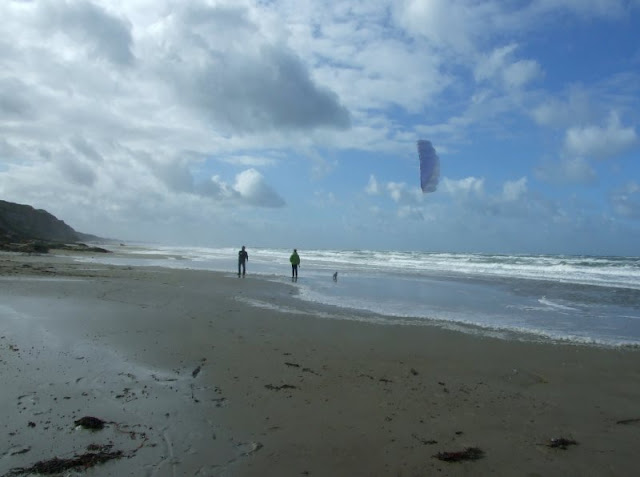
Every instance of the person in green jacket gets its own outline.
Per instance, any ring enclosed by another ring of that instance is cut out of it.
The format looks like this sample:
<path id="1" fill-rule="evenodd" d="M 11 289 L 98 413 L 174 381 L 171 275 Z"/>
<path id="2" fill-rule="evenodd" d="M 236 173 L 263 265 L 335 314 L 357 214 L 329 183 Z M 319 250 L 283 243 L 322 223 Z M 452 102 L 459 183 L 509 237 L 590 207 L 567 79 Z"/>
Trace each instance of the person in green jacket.
<path id="1" fill-rule="evenodd" d="M 297 280 L 298 274 L 298 268 L 300 264 L 300 258 L 297 252 L 297 249 L 294 249 L 293 253 L 290 258 L 290 262 L 292 266 L 292 281 Z"/>

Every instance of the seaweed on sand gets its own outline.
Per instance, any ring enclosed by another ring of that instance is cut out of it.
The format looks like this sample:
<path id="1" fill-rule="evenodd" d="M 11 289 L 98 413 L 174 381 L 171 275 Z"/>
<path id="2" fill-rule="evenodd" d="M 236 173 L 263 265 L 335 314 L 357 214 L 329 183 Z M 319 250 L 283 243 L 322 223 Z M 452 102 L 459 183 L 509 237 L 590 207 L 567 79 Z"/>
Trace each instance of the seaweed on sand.
<path id="1" fill-rule="evenodd" d="M 122 451 L 115 451 L 113 452 L 89 452 L 66 459 L 60 459 L 56 457 L 51 459 L 37 462 L 30 467 L 13 469 L 8 473 L 3 477 L 11 477 L 30 474 L 51 475 L 61 473 L 68 470 L 76 469 L 85 470 L 113 459 L 121 459 L 124 455 Z"/>
<path id="2" fill-rule="evenodd" d="M 624 419 L 616 421 L 616 424 L 620 424 L 624 425 L 636 423 L 640 422 L 640 418 L 631 418 L 629 419 Z"/>
<path id="3" fill-rule="evenodd" d="M 554 438 L 550 439 L 548 444 L 547 445 L 548 447 L 553 448 L 557 448 L 565 450 L 570 446 L 579 444 L 574 440 L 561 437 L 559 438 Z"/>
<path id="4" fill-rule="evenodd" d="M 37 462 L 29 467 L 15 467 L 0 477 L 14 477 L 24 475 L 57 475 L 69 471 L 82 471 L 115 459 L 132 458 L 137 452 L 148 440 L 146 433 L 127 430 L 129 426 L 110 421 L 105 421 L 99 418 L 91 416 L 85 416 L 74 421 L 74 425 L 93 431 L 102 430 L 106 424 L 112 424 L 118 432 L 128 435 L 132 440 L 143 439 L 135 449 L 125 452 L 121 450 L 112 451 L 113 444 L 90 444 L 85 448 L 88 452 L 77 454 L 70 458 L 61 458 L 55 457 L 50 459 Z M 11 455 L 15 455 L 28 452 L 32 449 L 28 447 Z"/>
<path id="5" fill-rule="evenodd" d="M 469 447 L 464 450 L 460 451 L 441 452 L 437 453 L 434 457 L 440 460 L 448 462 L 458 462 L 468 460 L 478 460 L 484 457 L 484 452 L 480 448 L 474 447 Z"/>
<path id="6" fill-rule="evenodd" d="M 273 384 L 269 384 L 265 385 L 265 388 L 271 390 L 277 390 L 275 391 L 286 389 L 297 389 L 297 387 L 293 385 L 285 384 L 279 386 L 271 385 Z"/>

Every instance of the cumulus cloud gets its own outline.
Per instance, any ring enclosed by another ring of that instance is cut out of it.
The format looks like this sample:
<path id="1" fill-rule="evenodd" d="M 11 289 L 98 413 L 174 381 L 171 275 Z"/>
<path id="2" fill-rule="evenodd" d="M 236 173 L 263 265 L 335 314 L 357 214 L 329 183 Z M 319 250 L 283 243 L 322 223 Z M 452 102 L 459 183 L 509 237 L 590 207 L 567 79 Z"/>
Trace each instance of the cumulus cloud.
<path id="1" fill-rule="evenodd" d="M 612 192 L 610 200 L 615 213 L 625 218 L 636 219 L 640 218 L 640 185 L 638 182 L 632 181 L 616 189 Z"/>
<path id="2" fill-rule="evenodd" d="M 505 201 L 512 202 L 517 201 L 527 193 L 527 177 L 523 177 L 519 179 L 514 181 L 506 181 L 503 185 L 502 196 Z"/>
<path id="3" fill-rule="evenodd" d="M 247 205 L 260 207 L 273 208 L 283 207 L 285 203 L 284 199 L 267 183 L 263 175 L 254 168 L 250 168 L 239 173 L 235 176 L 234 184 L 230 184 L 218 175 L 213 175 L 207 180 L 194 184 L 192 192 L 201 196 L 213 199 L 222 204 L 227 205 Z"/>
<path id="4" fill-rule="evenodd" d="M 4 47 L 0 62 L 4 70 L 0 99 L 0 113 L 25 116 L 37 102 L 41 115 L 43 106 L 51 102 L 50 110 L 60 113 L 67 119 L 82 120 L 88 127 L 100 117 L 103 122 L 111 118 L 110 130 L 123 122 L 141 125 L 160 118 L 166 125 L 186 126 L 195 122 L 190 112 L 199 112 L 203 120 L 228 133 L 257 132 L 280 130 L 312 130 L 318 128 L 348 129 L 351 122 L 350 114 L 333 91 L 313 77 L 310 70 L 280 35 L 273 34 L 267 21 L 262 21 L 248 5 L 225 6 L 223 2 L 212 5 L 201 2 L 174 5 L 169 16 L 159 8 L 158 17 L 142 20 L 136 16 L 135 4 L 129 9 L 120 6 L 118 16 L 97 2 L 65 1 L 50 1 L 19 4 L 12 1 L 0 8 L 7 37 L 20 38 L 18 45 Z M 133 37 L 133 26 L 125 14 L 138 21 Z"/>
<path id="5" fill-rule="evenodd" d="M 468 177 L 460 180 L 445 179 L 443 189 L 452 199 L 455 204 L 464 208 L 465 214 L 469 211 L 482 216 L 505 217 L 523 217 L 541 213 L 547 206 L 542 202 L 529 195 L 528 178 L 522 177 L 518 179 L 504 181 L 500 187 L 494 192 L 486 191 L 485 178 Z"/>
<path id="6" fill-rule="evenodd" d="M 400 207 L 399 206 L 397 213 L 400 218 L 404 219 L 417 220 L 421 221 L 426 219 L 421 208 L 409 205 L 405 205 Z"/>
<path id="7" fill-rule="evenodd" d="M 67 37 L 73 42 L 73 46 L 83 48 L 87 56 L 97 56 L 119 65 L 128 65 L 133 62 L 131 24 L 127 21 L 112 14 L 100 6 L 93 3 L 79 0 L 57 1 L 47 0 L 43 2 L 37 2 L 38 13 L 35 19 L 42 31 L 54 37 L 58 35 Z"/>
<path id="8" fill-rule="evenodd" d="M 0 169 L 10 163 L 14 162 L 18 162 L 20 158 L 24 157 L 24 151 L 14 145 L 9 143 L 6 139 L 0 138 L 0 157 L 3 159 L 0 163 Z"/>
<path id="9" fill-rule="evenodd" d="M 69 154 L 59 160 L 57 164 L 63 176 L 68 179 L 71 183 L 82 186 L 92 186 L 95 182 L 96 178 L 96 174 L 91 165 L 79 158 Z"/>
<path id="10" fill-rule="evenodd" d="M 201 192 L 195 187 L 193 177 L 186 162 L 177 159 L 173 159 L 161 161 L 148 158 L 148 163 L 149 171 L 159 179 L 171 192 L 183 193 Z M 214 194 L 211 194 L 212 197 L 218 197 Z"/>
<path id="11" fill-rule="evenodd" d="M 400 0 L 394 2 L 393 10 L 396 21 L 413 34 L 423 36 L 436 45 L 452 49 L 458 53 L 466 53 L 476 50 L 488 41 L 489 37 L 496 34 L 522 34 L 527 32 L 540 22 L 547 24 L 565 21 L 567 13 L 574 14 L 587 18 L 611 18 L 620 17 L 626 10 L 626 0 L 540 0 L 523 5 L 506 3 L 499 0 L 486 0 L 481 2 L 472 0 Z"/>
<path id="12" fill-rule="evenodd" d="M 253 155 L 232 155 L 220 158 L 219 161 L 239 166 L 258 167 L 272 166 L 276 164 L 277 160 L 269 157 Z"/>
<path id="13" fill-rule="evenodd" d="M 390 196 L 395 202 L 400 202 L 405 196 L 406 198 L 407 187 L 405 183 L 388 182 L 386 186 L 388 192 Z"/>
<path id="14" fill-rule="evenodd" d="M 252 4 L 195 2 L 173 5 L 126 3 L 45 0 L 41 2 L 1 2 L 1 38 L 13 38 L 11 43 L 0 38 L 0 136 L 1 161 L 0 192 L 24 202 L 45 205 L 63 197 L 66 202 L 110 206 L 112 211 L 144 212 L 138 203 L 145 203 L 146 210 L 183 202 L 186 209 L 197 200 L 225 203 L 232 201 L 258 207 L 282 207 L 285 202 L 254 168 L 239 175 L 231 186 L 223 177 L 229 176 L 227 165 L 261 167 L 277 163 L 264 149 L 271 139 L 287 143 L 286 133 L 326 128 L 340 130 L 350 127 L 350 114 L 330 87 L 320 83 L 300 57 L 286 43 L 285 29 L 260 15 Z M 219 175 L 212 164 L 225 171 Z"/>
<path id="15" fill-rule="evenodd" d="M 475 78 L 479 81 L 495 80 L 500 81 L 506 88 L 519 88 L 530 82 L 541 75 L 542 71 L 540 66 L 536 61 L 530 60 L 515 60 L 512 58 L 517 48 L 515 44 L 505 46 L 494 49 L 490 54 L 481 56 L 475 69 Z"/>
<path id="16" fill-rule="evenodd" d="M 502 74 L 502 78 L 507 87 L 512 88 L 519 88 L 539 77 L 543 74 L 542 69 L 538 62 L 533 60 L 518 60 L 505 66 Z"/>
<path id="17" fill-rule="evenodd" d="M 104 158 L 91 143 L 90 141 L 83 137 L 78 135 L 74 135 L 76 136 L 71 137 L 69 141 L 70 145 L 76 153 L 80 155 L 91 162 L 98 163 L 104 163 Z"/>
<path id="18" fill-rule="evenodd" d="M 285 201 L 266 183 L 263 176 L 256 170 L 252 168 L 244 171 L 237 175 L 233 188 L 240 196 L 242 200 L 252 205 L 257 205 L 265 207 L 281 207 L 285 205 Z"/>
<path id="19" fill-rule="evenodd" d="M 405 0 L 396 3 L 395 10 L 396 20 L 414 34 L 423 36 L 436 45 L 460 51 L 467 51 L 473 49 L 473 43 L 476 38 L 481 35 L 483 22 L 489 19 L 492 13 L 497 13 L 498 9 L 494 3 L 490 2 L 471 4 L 467 2 L 458 0 L 434 0 L 427 2 L 416 0 Z"/>
<path id="20" fill-rule="evenodd" d="M 557 212 L 554 204 L 530 193 L 527 177 L 505 181 L 493 191 L 487 191 L 484 178 L 469 177 L 461 179 L 443 178 L 442 186 L 437 193 L 433 194 L 433 201 L 426 202 L 422 197 L 416 197 L 404 183 L 389 182 L 386 186 L 390 198 L 397 204 L 396 215 L 398 219 L 408 220 L 449 222 L 452 216 L 456 216 L 456 222 L 481 221 L 483 217 L 518 219 L 536 217 L 549 217 Z"/>
<path id="21" fill-rule="evenodd" d="M 398 204 L 418 204 L 422 202 L 423 198 L 423 192 L 417 187 L 411 187 L 406 184 L 407 183 L 390 181 L 385 183 L 379 183 L 375 176 L 372 174 L 366 187 L 365 188 L 365 192 L 369 195 L 380 195 L 386 193 L 391 200 Z"/>
<path id="22" fill-rule="evenodd" d="M 196 185 L 195 189 L 198 194 L 216 199 L 218 201 L 238 199 L 240 197 L 240 193 L 227 184 L 219 175 L 214 175 L 207 180 Z"/>
<path id="23" fill-rule="evenodd" d="M 596 174 L 593 168 L 588 161 L 581 157 L 571 157 L 561 159 L 557 161 L 545 161 L 534 170 L 535 174 L 537 178 L 546 182 L 558 184 L 576 183 L 577 184 L 590 184 L 596 181 Z"/>
<path id="24" fill-rule="evenodd" d="M 351 3 L 342 8 L 329 8 L 308 4 L 302 15 L 315 26 L 312 30 L 297 27 L 293 28 L 291 40 L 305 52 L 305 59 L 314 65 L 314 76 L 324 84 L 329 84 L 353 113 L 353 119 L 367 119 L 389 107 L 400 107 L 413 113 L 420 112 L 424 104 L 434 99 L 452 83 L 453 78 L 444 71 L 443 58 L 434 45 L 419 38 L 408 42 L 404 31 L 388 15 L 398 3 L 385 0 L 381 2 L 365 2 Z"/>
<path id="25" fill-rule="evenodd" d="M 456 199 L 467 199 L 475 197 L 480 197 L 484 195 L 484 190 L 485 178 L 467 177 L 467 178 L 456 180 L 445 178 L 443 181 L 441 190 L 447 193 Z"/>
<path id="26" fill-rule="evenodd" d="M 386 190 L 394 202 L 402 204 L 416 204 L 422 202 L 424 195 L 422 191 L 417 187 L 409 187 L 406 183 L 392 182 L 388 182 L 386 185 Z"/>
<path id="27" fill-rule="evenodd" d="M 250 13 L 246 8 L 233 6 L 196 4 L 187 7 L 162 25 L 162 35 L 155 39 L 155 44 L 146 45 L 156 54 L 157 69 L 163 73 L 176 99 L 199 111 L 215 125 L 229 131 L 250 132 L 280 129 L 307 130 L 322 127 L 344 129 L 350 127 L 350 114 L 333 91 L 316 83 L 297 54 L 278 38 L 274 38 L 250 17 Z"/>
<path id="28" fill-rule="evenodd" d="M 177 83 L 178 93 L 189 98 L 194 107 L 200 108 L 217 124 L 227 126 L 236 131 L 255 131 L 280 128 L 305 129 L 327 126 L 345 129 L 350 125 L 349 113 L 339 102 L 336 94 L 325 88 L 319 87 L 312 82 L 306 69 L 293 53 L 269 45 L 264 47 L 254 56 L 230 57 L 223 63 L 211 64 L 188 78 L 186 83 Z"/>
<path id="29" fill-rule="evenodd" d="M 545 126 L 569 128 L 574 125 L 576 121 L 587 121 L 595 115 L 594 108 L 591 103 L 590 94 L 583 87 L 575 86 L 568 91 L 566 99 L 560 99 L 552 98 L 544 100 L 532 109 L 531 114 L 536 123 Z"/>
<path id="30" fill-rule="evenodd" d="M 616 113 L 611 113 L 605 125 L 601 126 L 592 125 L 584 127 L 572 127 L 566 133 L 564 146 L 566 151 L 570 154 L 577 156 L 588 157 L 598 159 L 604 159 L 614 157 L 627 151 L 636 145 L 638 141 L 638 137 L 633 127 L 626 127 L 622 125 Z"/>
<path id="31" fill-rule="evenodd" d="M 376 178 L 373 174 L 371 174 L 369 180 L 369 181 L 365 189 L 365 192 L 370 195 L 377 195 L 381 192 L 380 187 Z"/>
<path id="32" fill-rule="evenodd" d="M 30 118 L 34 117 L 35 111 L 26 84 L 18 78 L 0 78 L 0 120 L 11 121 Z"/>

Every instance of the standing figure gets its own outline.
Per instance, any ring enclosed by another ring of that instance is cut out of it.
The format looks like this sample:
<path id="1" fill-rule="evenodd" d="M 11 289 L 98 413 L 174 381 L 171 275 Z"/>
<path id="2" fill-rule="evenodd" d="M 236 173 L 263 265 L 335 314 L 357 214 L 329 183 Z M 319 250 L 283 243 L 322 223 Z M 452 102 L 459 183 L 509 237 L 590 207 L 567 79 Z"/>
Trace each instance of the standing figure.
<path id="1" fill-rule="evenodd" d="M 292 281 L 297 281 L 298 273 L 298 268 L 300 264 L 300 258 L 297 252 L 297 249 L 294 249 L 293 253 L 290 258 L 290 262 L 292 266 Z"/>
<path id="2" fill-rule="evenodd" d="M 244 277 L 246 273 L 246 263 L 249 259 L 248 254 L 245 249 L 245 248 L 244 244 L 238 254 L 238 277 L 242 276 Z"/>

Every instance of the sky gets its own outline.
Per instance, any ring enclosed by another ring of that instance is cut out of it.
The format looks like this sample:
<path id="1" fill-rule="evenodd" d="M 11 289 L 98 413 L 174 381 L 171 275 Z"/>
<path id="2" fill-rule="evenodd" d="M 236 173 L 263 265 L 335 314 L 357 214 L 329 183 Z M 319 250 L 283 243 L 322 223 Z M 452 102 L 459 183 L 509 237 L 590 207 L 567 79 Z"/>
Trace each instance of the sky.
<path id="1" fill-rule="evenodd" d="M 402 250 L 457 252 L 640 255 L 640 0 L 313 0 L 86 0 L 2 0 L 0 12 L 0 199 L 45 209 L 79 231 L 124 241 L 192 246 Z M 441 161 L 436 191 L 421 192 L 416 144 L 419 139 L 430 140 Z"/>

